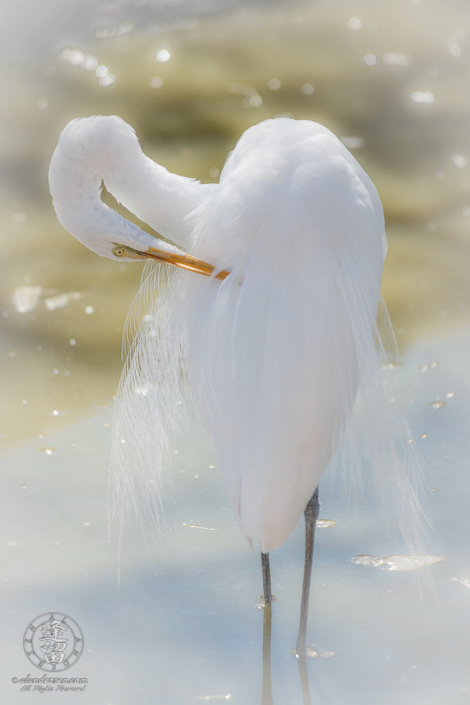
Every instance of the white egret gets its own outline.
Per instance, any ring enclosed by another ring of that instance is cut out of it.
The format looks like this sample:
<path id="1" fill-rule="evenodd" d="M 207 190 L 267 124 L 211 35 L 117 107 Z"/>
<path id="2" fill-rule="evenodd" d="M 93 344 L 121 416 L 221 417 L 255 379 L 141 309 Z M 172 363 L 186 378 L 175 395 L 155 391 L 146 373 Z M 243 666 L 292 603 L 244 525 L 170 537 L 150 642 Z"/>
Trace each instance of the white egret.
<path id="1" fill-rule="evenodd" d="M 181 399 L 191 395 L 216 448 L 230 502 L 241 529 L 250 542 L 260 541 L 265 601 L 272 601 L 268 552 L 284 544 L 304 511 L 306 519 L 306 555 L 297 655 L 305 656 L 307 612 L 315 522 L 318 515 L 318 482 L 343 438 L 346 450 L 341 454 L 349 474 L 363 462 L 364 449 L 386 502 L 394 504 L 397 520 L 410 546 L 419 535 L 421 522 L 406 434 L 389 426 L 376 350 L 382 348 L 376 326 L 383 262 L 387 250 L 382 205 L 372 181 L 337 137 L 317 123 L 286 118 L 269 119 L 245 131 L 222 169 L 219 184 L 206 185 L 171 173 L 145 156 L 131 127 L 117 117 L 95 117 L 72 121 L 62 132 L 50 166 L 50 188 L 58 219 L 75 237 L 101 256 L 123 260 L 158 259 L 210 276 L 202 277 L 178 270 L 166 280 L 154 272 L 146 278 L 140 297 L 147 309 L 132 346 L 121 385 L 112 461 L 117 509 L 128 516 L 139 511 L 158 513 L 161 491 L 161 468 L 175 428 L 181 423 Z M 142 220 L 190 254 L 149 235 L 104 205 L 99 194 L 102 181 L 115 198 Z M 358 440 L 354 418 L 359 415 L 367 429 L 364 442 Z"/>

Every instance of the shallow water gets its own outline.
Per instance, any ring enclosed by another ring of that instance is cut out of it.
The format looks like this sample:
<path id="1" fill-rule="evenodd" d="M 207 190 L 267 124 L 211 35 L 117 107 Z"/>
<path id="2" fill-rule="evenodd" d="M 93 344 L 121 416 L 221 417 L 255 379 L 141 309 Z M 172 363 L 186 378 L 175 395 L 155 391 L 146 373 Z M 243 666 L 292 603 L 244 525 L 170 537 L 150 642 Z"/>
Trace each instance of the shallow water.
<path id="1" fill-rule="evenodd" d="M 210 444 L 197 430 L 179 445 L 173 472 L 175 488 L 166 498 L 166 528 L 158 545 L 151 540 L 152 561 L 138 536 L 122 550 L 118 588 L 118 550 L 107 529 L 107 472 L 112 404 L 121 369 L 120 348 L 125 317 L 139 284 L 140 265 L 117 264 L 94 255 L 68 235 L 55 220 L 47 192 L 46 169 L 61 129 L 73 117 L 100 113 L 120 115 L 135 127 L 145 151 L 171 170 L 212 182 L 243 129 L 277 113 L 321 121 L 344 138 L 376 184 L 384 204 L 390 242 L 382 286 L 403 357 L 399 390 L 416 441 L 428 464 L 426 497 L 437 538 L 426 549 L 446 560 L 417 572 L 433 577 L 434 594 L 425 586 L 421 598 L 413 574 L 353 564 L 354 555 L 390 556 L 404 552 L 373 515 L 366 502 L 350 513 L 324 480 L 321 517 L 337 524 L 318 530 L 311 605 L 310 642 L 319 652 L 334 651 L 336 656 L 307 663 L 313 703 L 465 703 L 469 696 L 469 630 L 468 471 L 470 197 L 469 90 L 470 13 L 459 3 L 402 0 L 395 3 L 353 2 L 219 4 L 69 4 L 75 14 L 60 16 L 55 3 L 45 3 L 42 17 L 25 12 L 18 26 L 14 7 L 0 77 L 6 99 L 1 106 L 0 278 L 1 428 L 3 498 L 1 539 L 4 618 L 1 670 L 9 703 L 28 696 L 9 680 L 35 671 L 23 654 L 22 637 L 29 620 L 53 608 L 76 619 L 85 633 L 85 653 L 69 674 L 90 678 L 85 693 L 53 693 L 58 704 L 76 696 L 82 703 L 191 703 L 228 696 L 245 705 L 261 702 L 263 612 L 256 609 L 262 589 L 258 562 L 234 524 Z M 274 702 L 302 703 L 298 665 L 289 652 L 296 640 L 304 532 L 300 525 L 287 544 L 271 556 L 274 584 L 272 672 Z M 93 56 L 114 80 L 103 86 L 93 69 Z M 168 50 L 168 62 L 152 58 Z"/>
<path id="2" fill-rule="evenodd" d="M 85 654 L 69 674 L 90 679 L 86 694 L 80 696 L 85 703 L 191 703 L 208 696 L 230 695 L 234 703 L 261 703 L 263 612 L 257 609 L 261 588 L 259 564 L 236 527 L 224 493 L 215 458 L 208 443 L 197 434 L 180 444 L 174 470 L 174 491 L 166 497 L 165 528 L 159 545 L 152 545 L 153 564 L 140 538 L 123 547 L 119 588 L 116 541 L 108 542 L 106 499 L 106 469 L 110 438 L 111 407 L 106 407 L 95 416 L 3 456 L 4 495 L 2 501 L 3 604 L 7 607 L 2 638 L 4 678 L 22 677 L 34 671 L 24 657 L 20 638 L 29 620 L 51 608 L 70 614 L 80 625 L 85 635 Z M 357 554 L 388 556 L 401 551 L 365 505 L 349 513 L 325 483 L 320 517 L 335 520 L 335 527 L 318 529 L 310 613 L 310 644 L 320 652 L 336 652 L 334 657 L 308 662 L 312 702 L 419 703 L 466 702 L 470 686 L 468 666 L 468 581 L 470 577 L 468 496 L 470 485 L 467 471 L 470 373 L 467 336 L 439 343 L 427 339 L 410 354 L 402 370 L 414 436 L 429 464 L 427 499 L 430 517 L 438 537 L 432 548 L 446 559 L 428 569 L 432 587 L 424 586 L 422 597 L 410 572 L 386 571 L 353 563 Z M 303 555 L 303 529 L 300 525 L 284 547 L 272 554 L 273 588 L 272 683 L 275 702 L 302 703 L 298 666 L 290 651 L 296 640 Z M 429 402 L 453 390 L 446 406 L 435 411 Z M 25 695 L 8 683 L 9 703 L 21 702 Z M 421 372 L 426 360 L 440 363 Z M 67 702 L 71 694 L 57 695 L 59 702 Z"/>

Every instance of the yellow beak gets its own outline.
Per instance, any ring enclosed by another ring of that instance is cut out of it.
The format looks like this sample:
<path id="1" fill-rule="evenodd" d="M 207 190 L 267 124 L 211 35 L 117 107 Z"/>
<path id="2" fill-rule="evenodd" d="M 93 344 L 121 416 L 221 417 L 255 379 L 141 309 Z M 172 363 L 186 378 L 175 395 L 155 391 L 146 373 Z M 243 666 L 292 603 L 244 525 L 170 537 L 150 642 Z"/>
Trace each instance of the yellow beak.
<path id="1" fill-rule="evenodd" d="M 117 257 L 124 257 L 141 260 L 150 259 L 169 264 L 207 276 L 212 276 L 215 268 L 214 266 L 204 261 L 185 253 L 178 254 L 165 251 L 150 247 L 146 252 L 140 252 L 129 247 L 121 245 L 116 245 L 113 250 L 113 254 Z M 229 274 L 225 269 L 215 274 L 215 278 L 222 280 L 226 278 Z"/>

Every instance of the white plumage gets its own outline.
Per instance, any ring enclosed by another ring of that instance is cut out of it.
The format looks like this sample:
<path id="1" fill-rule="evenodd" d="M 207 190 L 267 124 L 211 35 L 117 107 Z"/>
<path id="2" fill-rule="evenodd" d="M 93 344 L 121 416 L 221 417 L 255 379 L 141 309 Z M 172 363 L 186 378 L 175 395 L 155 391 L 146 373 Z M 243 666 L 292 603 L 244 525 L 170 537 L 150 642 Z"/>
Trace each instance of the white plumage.
<path id="1" fill-rule="evenodd" d="M 224 281 L 179 271 L 162 275 L 162 264 L 148 273 L 134 310 L 144 311 L 124 373 L 116 415 L 113 458 L 115 508 L 122 514 L 158 514 L 162 485 L 162 468 L 191 396 L 216 448 L 231 505 L 244 535 L 259 542 L 264 553 L 283 544 L 294 528 L 346 430 L 348 457 L 343 452 L 348 474 L 368 459 L 386 502 L 394 503 L 400 527 L 411 545 L 420 533 L 420 511 L 411 477 L 414 461 L 406 444 L 407 429 L 398 421 L 392 429 L 387 417 L 378 362 L 376 318 L 386 241 L 381 203 L 373 183 L 341 142 L 328 130 L 317 123 L 280 118 L 263 122 L 245 131 L 225 165 L 218 185 L 206 185 L 172 174 L 143 155 L 133 130 L 117 117 L 95 117 L 71 122 L 62 134 L 51 164 L 50 184 L 58 219 L 72 234 L 97 253 L 112 258 L 116 243 L 144 253 L 156 240 L 102 204 L 99 193 L 102 178 L 109 192 L 142 220 L 197 257 L 231 273 Z M 366 429 L 360 440 L 351 416 L 355 405 Z"/>

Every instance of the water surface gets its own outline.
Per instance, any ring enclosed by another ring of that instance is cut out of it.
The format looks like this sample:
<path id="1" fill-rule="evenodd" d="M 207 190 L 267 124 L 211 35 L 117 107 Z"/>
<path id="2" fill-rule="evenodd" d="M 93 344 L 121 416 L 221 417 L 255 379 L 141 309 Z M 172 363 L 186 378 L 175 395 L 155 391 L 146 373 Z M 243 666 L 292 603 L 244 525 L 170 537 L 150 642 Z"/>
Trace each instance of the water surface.
<path id="1" fill-rule="evenodd" d="M 313 703 L 465 703 L 470 692 L 468 626 L 468 444 L 470 205 L 469 87 L 470 15 L 463 4 L 421 0 L 391 3 L 367 1 L 258 4 L 70 4 L 71 15 L 64 17 L 51 2 L 39 18 L 27 5 L 19 31 L 14 9 L 0 76 L 4 97 L 1 108 L 0 279 L 1 430 L 3 497 L 1 552 L 4 616 L 2 678 L 11 704 L 27 696 L 9 681 L 32 671 L 22 649 L 22 634 L 30 619 L 52 608 L 78 620 L 86 637 L 85 653 L 72 673 L 90 678 L 86 692 L 73 695 L 85 703 L 194 703 L 225 695 L 242 704 L 261 703 L 263 613 L 255 608 L 262 590 L 258 562 L 235 526 L 210 444 L 198 427 L 175 448 L 174 491 L 167 495 L 165 529 L 159 542 L 150 539 L 151 557 L 138 534 L 122 551 L 119 587 L 117 540 L 107 538 L 107 472 L 113 399 L 120 374 L 122 329 L 141 276 L 140 265 L 118 264 L 94 255 L 68 235 L 55 220 L 47 190 L 47 166 L 62 127 L 75 116 L 117 113 L 135 127 L 145 152 L 172 171 L 215 183 L 227 153 L 246 127 L 279 114 L 320 121 L 342 137 L 376 184 L 385 207 L 389 245 L 382 288 L 404 360 L 398 389 L 416 441 L 428 464 L 425 497 L 437 536 L 427 549 L 446 558 L 426 571 L 433 577 L 434 593 L 420 596 L 411 574 L 381 571 L 351 563 L 356 554 L 388 556 L 402 551 L 365 503 L 349 511 L 324 481 L 321 517 L 336 520 L 336 526 L 318 530 L 311 607 L 310 643 L 320 651 L 336 651 L 337 656 L 308 663 Z M 274 703 L 302 703 L 297 664 L 289 652 L 296 640 L 304 531 L 300 525 L 287 544 L 272 556 L 274 587 L 272 670 Z M 69 702 L 72 694 L 54 694 L 55 702 Z M 169 61 L 157 60 L 160 51 L 169 53 Z"/>

